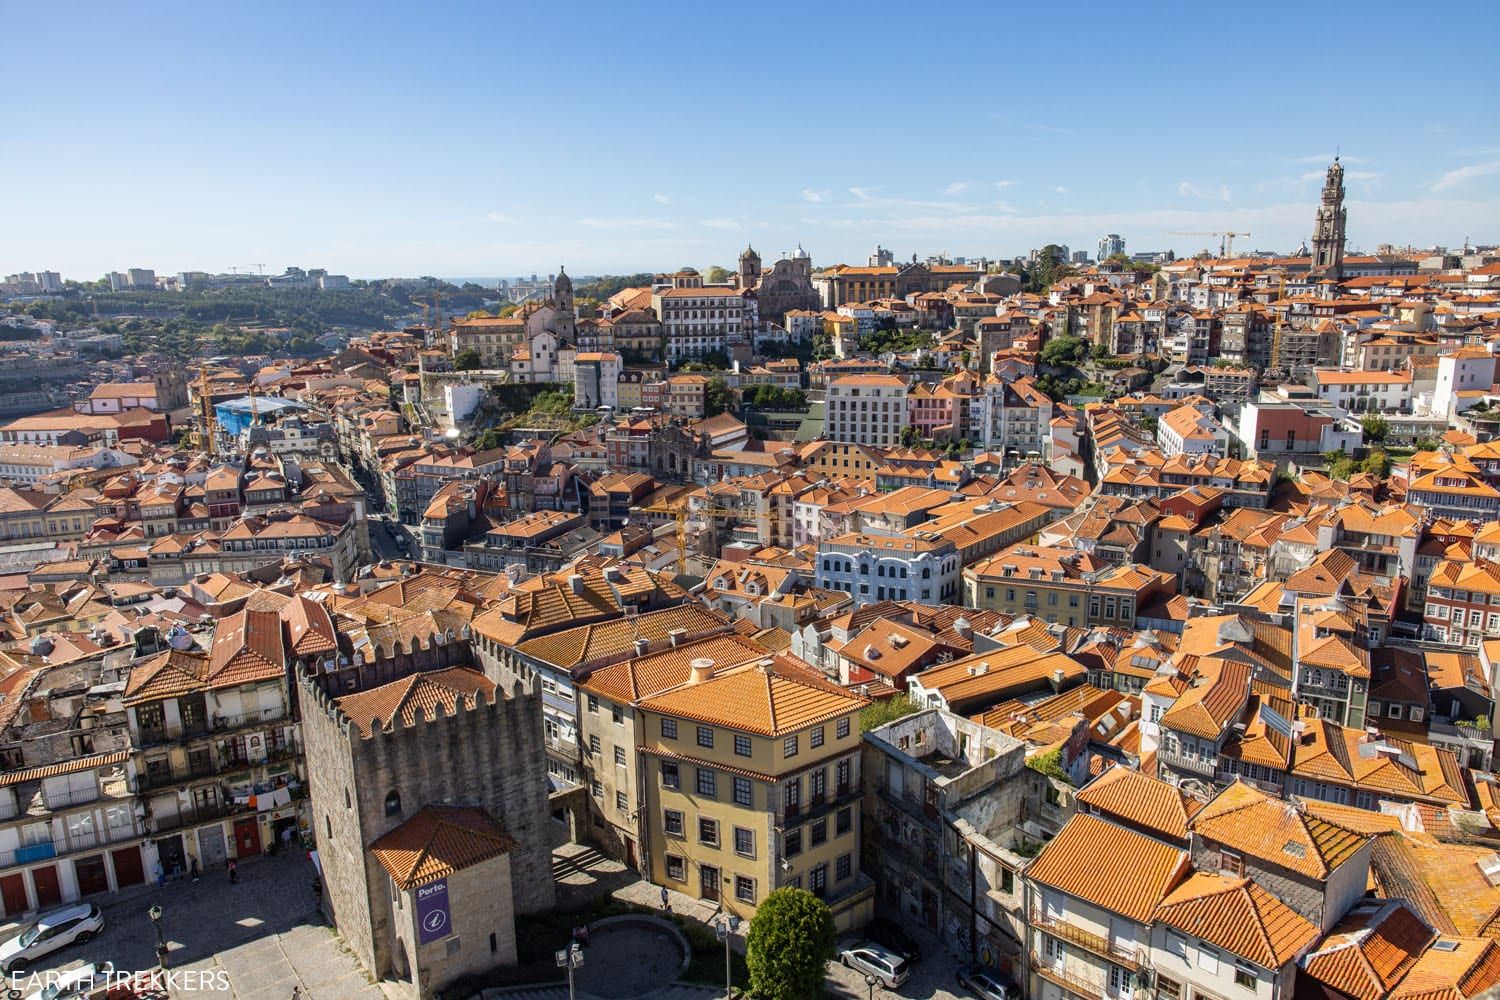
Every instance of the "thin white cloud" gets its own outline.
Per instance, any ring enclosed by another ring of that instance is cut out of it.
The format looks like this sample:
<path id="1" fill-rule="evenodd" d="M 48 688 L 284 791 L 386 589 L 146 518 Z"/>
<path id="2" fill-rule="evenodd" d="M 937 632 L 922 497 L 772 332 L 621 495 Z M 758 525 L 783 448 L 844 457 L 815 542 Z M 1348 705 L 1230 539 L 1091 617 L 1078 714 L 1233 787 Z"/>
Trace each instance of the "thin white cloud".
<path id="1" fill-rule="evenodd" d="M 1054 192 L 1065 197 L 1068 193 L 1068 189 L 1064 186 L 1058 185 L 1053 188 Z"/>
<path id="2" fill-rule="evenodd" d="M 486 214 L 486 219 L 497 224 L 512 224 L 516 221 L 513 217 L 497 211 L 493 211 Z"/>
<path id="3" fill-rule="evenodd" d="M 669 221 L 660 219 L 630 217 L 586 217 L 579 219 L 578 224 L 593 229 L 612 231 L 639 230 L 671 230 L 677 227 Z"/>
<path id="4" fill-rule="evenodd" d="M 1003 190 L 1016 185 L 1018 182 L 1011 180 L 1002 180 L 995 182 L 994 186 L 999 190 Z"/>
<path id="5" fill-rule="evenodd" d="M 1216 189 L 1209 187 L 1201 187 L 1185 180 L 1178 185 L 1178 193 L 1179 197 L 1203 200 L 1214 200 L 1227 202 L 1231 200 L 1228 186 L 1221 185 Z"/>
<path id="6" fill-rule="evenodd" d="M 1002 200 L 995 203 L 995 208 L 999 211 L 1010 214 L 1018 213 L 1019 210 L 1008 202 Z"/>
<path id="7" fill-rule="evenodd" d="M 703 220 L 702 225 L 709 228 L 724 230 L 735 231 L 742 229 L 740 223 L 733 219 L 725 218 L 714 218 Z"/>
<path id="8" fill-rule="evenodd" d="M 822 192 L 809 188 L 804 188 L 802 192 L 802 197 L 804 201 L 815 204 L 824 202 L 827 197 L 827 192 Z"/>
<path id="9" fill-rule="evenodd" d="M 873 188 L 852 186 L 847 189 L 850 194 L 862 201 L 869 201 L 873 200 L 875 196 L 875 192 L 879 190 L 878 188 Z"/>
<path id="10" fill-rule="evenodd" d="M 971 186 L 970 182 L 964 181 L 955 181 L 948 184 L 944 189 L 944 193 L 948 195 L 956 195 L 961 193 L 966 190 Z"/>
<path id="11" fill-rule="evenodd" d="M 1067 136 L 1075 136 L 1079 133 L 1070 128 L 1034 123 L 1028 123 L 1020 126 L 1027 130 Z"/>
<path id="12" fill-rule="evenodd" d="M 671 200 L 668 195 L 660 193 L 653 194 L 653 199 L 657 204 L 667 205 L 671 204 Z"/>
<path id="13" fill-rule="evenodd" d="M 1500 161 L 1492 161 L 1487 163 L 1472 164 L 1446 172 L 1429 187 L 1432 192 L 1439 192 L 1449 190 L 1475 178 L 1485 177 L 1500 174 Z"/>

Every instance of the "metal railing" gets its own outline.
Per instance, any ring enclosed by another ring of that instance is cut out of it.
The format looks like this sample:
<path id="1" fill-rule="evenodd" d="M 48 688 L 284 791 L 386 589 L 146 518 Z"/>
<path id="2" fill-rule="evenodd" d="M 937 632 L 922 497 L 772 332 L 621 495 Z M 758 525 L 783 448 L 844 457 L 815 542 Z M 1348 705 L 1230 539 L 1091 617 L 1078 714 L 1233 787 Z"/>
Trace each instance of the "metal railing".
<path id="1" fill-rule="evenodd" d="M 1051 936 L 1083 949 L 1129 970 L 1138 970 L 1144 966 L 1143 956 L 1135 949 L 1128 950 L 1121 948 L 1103 936 L 1091 933 L 1065 921 L 1051 918 L 1041 911 L 1033 909 L 1031 913 L 1032 926 Z"/>

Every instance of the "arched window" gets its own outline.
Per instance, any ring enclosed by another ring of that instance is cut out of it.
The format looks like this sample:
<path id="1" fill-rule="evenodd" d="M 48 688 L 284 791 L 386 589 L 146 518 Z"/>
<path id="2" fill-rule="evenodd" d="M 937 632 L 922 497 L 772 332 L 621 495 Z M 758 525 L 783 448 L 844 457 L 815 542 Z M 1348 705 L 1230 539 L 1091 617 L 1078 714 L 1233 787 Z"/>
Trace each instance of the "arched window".
<path id="1" fill-rule="evenodd" d="M 388 793 L 385 799 L 385 814 L 388 816 L 397 815 L 402 812 L 401 801 L 399 791 L 393 790 Z"/>

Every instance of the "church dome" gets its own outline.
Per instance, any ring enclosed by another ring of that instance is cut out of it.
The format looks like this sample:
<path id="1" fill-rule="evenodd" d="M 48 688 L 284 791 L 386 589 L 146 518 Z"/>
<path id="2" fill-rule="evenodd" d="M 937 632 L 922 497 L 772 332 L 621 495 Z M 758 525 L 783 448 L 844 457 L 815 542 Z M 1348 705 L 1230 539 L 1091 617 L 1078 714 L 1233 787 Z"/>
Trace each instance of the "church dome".
<path id="1" fill-rule="evenodd" d="M 799 242 L 793 255 L 794 259 L 808 259 L 810 255 L 805 250 Z"/>
<path id="2" fill-rule="evenodd" d="M 559 292 L 565 289 L 571 292 L 573 287 L 570 277 L 566 275 L 565 271 L 560 267 L 559 272 L 554 285 L 554 289 Z"/>

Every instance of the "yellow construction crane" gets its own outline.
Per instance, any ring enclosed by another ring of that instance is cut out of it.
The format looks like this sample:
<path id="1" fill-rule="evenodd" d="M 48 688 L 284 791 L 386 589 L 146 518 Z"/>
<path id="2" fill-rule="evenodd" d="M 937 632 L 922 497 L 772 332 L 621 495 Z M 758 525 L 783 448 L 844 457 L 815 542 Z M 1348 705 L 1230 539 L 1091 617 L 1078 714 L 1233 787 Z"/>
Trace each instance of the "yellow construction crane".
<path id="1" fill-rule="evenodd" d="M 200 365 L 196 385 L 198 392 L 198 428 L 194 431 L 193 439 L 196 448 L 212 454 L 215 431 L 215 416 L 206 365 Z"/>
<path id="2" fill-rule="evenodd" d="M 1191 232 L 1171 232 L 1166 235 L 1187 236 L 1196 236 L 1221 237 L 1219 257 L 1224 259 L 1232 252 L 1233 240 L 1237 237 L 1250 237 L 1252 233 L 1237 231 L 1195 231 Z"/>
<path id="3" fill-rule="evenodd" d="M 769 532 L 774 538 L 778 515 L 774 502 L 763 514 L 736 508 L 703 507 L 690 509 L 684 502 L 673 504 L 656 504 L 631 508 L 633 512 L 668 515 L 676 521 L 677 559 L 677 571 L 679 576 L 686 574 L 686 526 L 688 521 L 695 518 L 710 520 L 741 520 L 758 521 L 762 518 L 767 519 Z"/>

